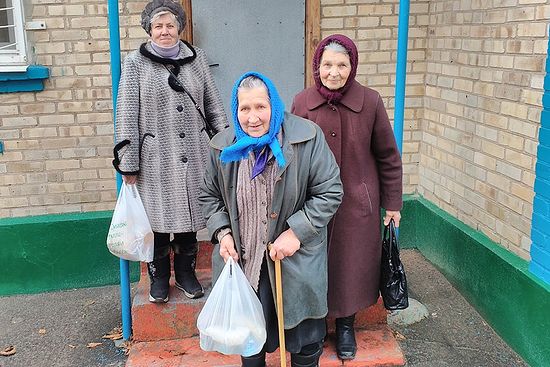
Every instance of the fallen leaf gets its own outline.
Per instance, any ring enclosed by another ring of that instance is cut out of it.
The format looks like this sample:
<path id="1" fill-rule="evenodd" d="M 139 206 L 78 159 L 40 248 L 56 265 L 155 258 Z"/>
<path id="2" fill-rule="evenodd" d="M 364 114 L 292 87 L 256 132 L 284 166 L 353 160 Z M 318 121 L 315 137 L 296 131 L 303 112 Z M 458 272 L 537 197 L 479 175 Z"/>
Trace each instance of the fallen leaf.
<path id="1" fill-rule="evenodd" d="M 38 333 L 42 335 L 46 334 L 46 329 L 42 328 L 40 329 L 39 329 Z"/>
<path id="2" fill-rule="evenodd" d="M 89 348 L 94 348 L 100 345 L 102 345 L 102 343 L 100 342 L 90 342 L 92 343 L 88 343 L 87 346 Z"/>
<path id="3" fill-rule="evenodd" d="M 89 306 L 95 304 L 96 301 L 94 300 L 88 300 L 85 304 L 85 306 Z"/>
<path id="4" fill-rule="evenodd" d="M 114 329 L 109 332 L 109 333 L 102 336 L 103 339 L 118 340 L 123 338 L 123 334 L 121 328 L 119 327 L 115 327 Z"/>
<path id="5" fill-rule="evenodd" d="M 15 354 L 16 352 L 16 348 L 13 346 L 9 346 L 4 349 L 0 351 L 0 355 L 3 356 L 10 356 Z"/>
<path id="6" fill-rule="evenodd" d="M 394 337 L 398 340 L 402 340 L 406 339 L 405 336 L 398 331 L 393 330 L 395 331 L 393 331 Z"/>
<path id="7" fill-rule="evenodd" d="M 74 348 L 72 349 L 76 348 L 76 346 L 71 344 L 67 345 L 71 348 Z"/>

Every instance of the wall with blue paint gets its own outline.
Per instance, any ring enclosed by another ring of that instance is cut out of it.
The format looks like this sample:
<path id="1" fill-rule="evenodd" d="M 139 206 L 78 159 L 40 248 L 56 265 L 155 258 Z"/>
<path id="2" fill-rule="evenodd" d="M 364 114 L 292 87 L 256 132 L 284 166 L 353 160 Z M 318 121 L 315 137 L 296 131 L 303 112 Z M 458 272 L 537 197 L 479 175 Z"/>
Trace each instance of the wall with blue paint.
<path id="1" fill-rule="evenodd" d="M 541 115 L 541 124 L 539 132 L 539 142 L 537 158 L 535 186 L 534 186 L 535 196 L 533 206 L 532 230 L 531 235 L 532 241 L 530 270 L 541 279 L 550 284 L 550 58 L 547 58 L 546 67 L 546 75 L 544 83 L 543 108 Z M 550 40 L 549 42 L 549 51 L 550 49 Z"/>

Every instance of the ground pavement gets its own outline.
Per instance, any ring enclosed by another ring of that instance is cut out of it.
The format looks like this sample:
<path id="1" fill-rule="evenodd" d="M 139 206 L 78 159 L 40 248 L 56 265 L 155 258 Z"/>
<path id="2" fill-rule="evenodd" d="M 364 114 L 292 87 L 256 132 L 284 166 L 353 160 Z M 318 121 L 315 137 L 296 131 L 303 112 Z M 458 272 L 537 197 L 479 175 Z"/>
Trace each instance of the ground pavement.
<path id="1" fill-rule="evenodd" d="M 16 353 L 8 357 L 0 356 L 0 367 L 89 367 L 124 366 L 127 358 L 123 349 L 117 348 L 112 340 L 101 338 L 120 325 L 120 299 L 118 286 L 101 287 L 30 295 L 0 297 L 0 352 L 9 346 L 14 346 Z M 411 296 L 427 307 L 428 317 L 414 324 L 406 326 L 390 324 L 398 339 L 407 361 L 406 367 L 515 367 L 528 366 L 495 333 L 478 314 L 438 271 L 415 250 L 402 250 L 402 257 L 406 268 Z M 89 343 L 96 343 L 93 348 L 88 348 Z"/>

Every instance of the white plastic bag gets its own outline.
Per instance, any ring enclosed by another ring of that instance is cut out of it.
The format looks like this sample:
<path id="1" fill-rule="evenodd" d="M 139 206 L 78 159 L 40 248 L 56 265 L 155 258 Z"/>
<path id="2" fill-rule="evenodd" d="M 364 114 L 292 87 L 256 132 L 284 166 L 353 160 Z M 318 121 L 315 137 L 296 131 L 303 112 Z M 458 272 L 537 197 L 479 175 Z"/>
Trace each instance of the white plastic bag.
<path id="1" fill-rule="evenodd" d="M 149 262 L 153 261 L 154 253 L 154 236 L 142 202 L 137 189 L 135 185 L 129 185 L 124 183 L 121 188 L 112 219 L 107 238 L 107 246 L 110 252 L 116 256 L 127 260 Z"/>
<path id="2" fill-rule="evenodd" d="M 229 258 L 197 319 L 197 326 L 200 332 L 200 347 L 206 351 L 215 351 L 225 354 L 238 354 L 246 357 L 251 356 L 260 352 L 266 340 L 267 335 L 265 321 L 261 304 L 258 298 L 241 269 L 232 258 Z"/>

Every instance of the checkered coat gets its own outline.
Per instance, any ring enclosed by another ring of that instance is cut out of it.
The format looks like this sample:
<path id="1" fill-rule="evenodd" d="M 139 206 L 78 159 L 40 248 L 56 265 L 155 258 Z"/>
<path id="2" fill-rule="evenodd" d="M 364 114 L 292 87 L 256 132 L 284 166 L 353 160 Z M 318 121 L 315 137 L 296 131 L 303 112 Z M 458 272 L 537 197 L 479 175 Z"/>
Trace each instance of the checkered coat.
<path id="1" fill-rule="evenodd" d="M 152 59 L 143 52 L 137 50 L 128 54 L 123 63 L 118 95 L 116 119 L 116 141 L 129 140 L 130 143 L 119 151 L 120 164 L 118 169 L 124 174 L 133 175 L 137 174 L 137 185 L 153 231 L 164 233 L 175 233 L 197 231 L 205 227 L 205 221 L 197 201 L 199 187 L 203 177 L 208 149 L 208 137 L 202 129 L 204 124 L 190 97 L 183 93 L 173 90 L 168 83 L 169 74 L 160 58 Z M 180 68 L 178 79 L 192 96 L 204 112 L 208 120 L 218 132 L 228 125 L 221 99 L 209 69 L 204 51 L 184 42 L 180 42 L 180 53 L 178 57 Z M 141 47 L 152 53 L 149 43 Z"/>

